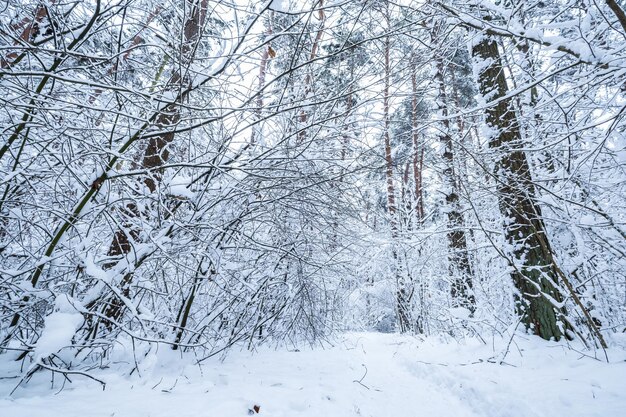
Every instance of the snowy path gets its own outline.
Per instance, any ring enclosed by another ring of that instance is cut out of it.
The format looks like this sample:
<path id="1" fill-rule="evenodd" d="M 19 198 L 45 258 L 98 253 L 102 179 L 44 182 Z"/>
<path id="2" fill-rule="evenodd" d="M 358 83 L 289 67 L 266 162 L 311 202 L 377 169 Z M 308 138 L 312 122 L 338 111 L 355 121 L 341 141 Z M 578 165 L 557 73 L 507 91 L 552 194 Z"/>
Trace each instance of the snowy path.
<path id="1" fill-rule="evenodd" d="M 18 390 L 13 398 L 5 397 L 16 381 L 0 380 L 0 417 L 88 417 L 92 416 L 147 417 L 244 417 L 254 405 L 260 406 L 259 415 L 273 417 L 311 416 L 320 417 L 346 417 L 355 416 L 400 417 L 408 416 L 451 417 L 477 416 L 494 417 L 585 416 L 626 417 L 626 352 L 617 349 L 610 352 L 612 363 L 608 364 L 585 357 L 556 343 L 539 343 L 535 340 L 519 340 L 506 358 L 507 366 L 486 362 L 494 353 L 494 348 L 471 340 L 464 344 L 436 342 L 433 338 L 423 341 L 395 335 L 355 334 L 333 348 L 297 352 L 263 351 L 251 356 L 248 352 L 232 353 L 223 363 L 215 360 L 200 368 L 191 365 L 183 367 L 172 358 L 166 359 L 163 355 L 143 367 L 142 378 L 123 378 L 111 373 L 100 374 L 108 383 L 104 392 L 94 383 L 81 381 L 60 392 L 49 390 L 49 378 L 33 382 L 28 388 Z"/>

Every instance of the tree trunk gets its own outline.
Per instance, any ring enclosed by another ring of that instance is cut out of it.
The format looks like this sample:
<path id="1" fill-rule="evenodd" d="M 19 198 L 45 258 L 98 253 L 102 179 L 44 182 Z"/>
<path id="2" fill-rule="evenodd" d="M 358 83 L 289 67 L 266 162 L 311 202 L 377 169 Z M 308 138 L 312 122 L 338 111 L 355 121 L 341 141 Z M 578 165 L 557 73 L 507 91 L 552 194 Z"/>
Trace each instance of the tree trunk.
<path id="1" fill-rule="evenodd" d="M 274 57 L 275 53 L 270 44 L 268 43 L 267 47 L 265 47 L 262 53 L 259 69 L 257 99 L 257 107 L 255 110 L 256 122 L 259 123 L 262 118 L 262 114 L 264 106 L 264 93 L 263 91 L 265 87 L 266 79 L 267 66 L 269 59 Z M 260 124 L 252 127 L 252 132 L 250 140 L 250 145 L 255 145 L 257 133 L 260 133 Z M 272 34 L 272 27 L 273 11 L 270 15 L 266 35 L 268 39 Z"/>
<path id="2" fill-rule="evenodd" d="M 442 120 L 439 139 L 444 148 L 443 153 L 444 166 L 443 179 L 443 190 L 445 194 L 448 233 L 447 234 L 449 250 L 449 268 L 452 279 L 451 292 L 453 306 L 465 308 L 472 312 L 475 310 L 475 300 L 472 290 L 472 278 L 473 274 L 467 250 L 467 238 L 464 230 L 465 226 L 459 199 L 458 183 L 456 179 L 455 166 L 455 158 L 451 133 L 450 123 L 448 119 L 447 95 L 445 85 L 443 57 L 437 56 L 435 60 L 435 79 L 438 90 L 437 102 L 439 114 Z M 436 30 L 433 36 L 433 42 L 438 39 Z"/>
<path id="3" fill-rule="evenodd" d="M 159 169 L 169 160 L 170 153 L 168 147 L 174 139 L 174 133 L 170 129 L 180 122 L 181 116 L 179 103 L 168 104 L 155 120 L 155 126 L 166 132 L 157 136 L 150 138 L 144 152 L 140 166 L 149 173 L 143 179 L 144 184 L 152 193 L 156 191 L 162 175 Z M 208 0 L 197 1 L 187 0 L 189 9 L 188 16 L 183 28 L 183 43 L 181 49 L 181 63 L 168 82 L 168 90 L 175 91 L 189 81 L 183 72 L 193 60 L 204 24 L 208 8 Z M 129 223 L 125 228 L 116 232 L 109 248 L 108 255 L 118 261 L 132 251 L 132 242 L 139 240 L 139 232 Z M 117 294 L 110 293 L 104 301 L 104 315 L 109 319 L 117 321 L 122 317 L 125 303 Z M 133 273 L 126 273 L 118 284 L 120 294 L 125 298 L 129 298 L 133 277 Z M 135 204 L 130 203 L 122 210 L 122 214 L 129 220 L 141 216 Z M 96 322 L 89 332 L 92 337 L 96 337 L 98 326 Z M 184 95 L 180 98 L 180 102 L 184 101 L 186 97 Z M 114 266 L 116 262 L 114 261 L 109 267 Z M 112 325 L 107 323 L 108 328 Z"/>
<path id="4" fill-rule="evenodd" d="M 489 146 L 499 153 L 494 172 L 498 183 L 497 190 L 500 209 L 505 219 L 505 234 L 518 264 L 512 273 L 512 278 L 516 288 L 516 309 L 523 324 L 535 334 L 547 340 L 553 339 L 558 340 L 564 335 L 557 318 L 566 313 L 565 308 L 561 306 L 562 296 L 557 287 L 558 275 L 551 260 L 552 254 L 539 208 L 535 201 L 535 190 L 532 180 L 529 163 L 523 149 L 521 132 L 510 98 L 506 98 L 508 88 L 496 40 L 483 33 L 472 49 L 472 53 L 481 70 L 478 76 L 479 89 L 482 96 L 493 102 L 498 100 L 497 104 L 489 106 L 485 112 L 486 124 L 493 133 L 489 140 Z"/>
<path id="5" fill-rule="evenodd" d="M 421 225 L 424 217 L 423 192 L 422 183 L 422 175 L 424 148 L 419 146 L 418 123 L 418 108 L 417 85 L 417 67 L 415 54 L 411 55 L 411 71 L 412 93 L 412 135 L 413 157 L 412 166 L 413 164 L 414 188 L 414 196 L 415 200 L 414 207 L 415 216 L 417 225 Z"/>
<path id="6" fill-rule="evenodd" d="M 412 292 L 407 278 L 402 270 L 402 261 L 400 257 L 398 245 L 399 230 L 398 219 L 398 212 L 396 204 L 395 191 L 393 177 L 393 162 L 391 150 L 390 125 L 390 80 L 391 76 L 390 55 L 390 36 L 387 34 L 384 41 L 384 77 L 383 108 L 384 126 L 383 133 L 384 139 L 387 193 L 387 206 L 390 222 L 392 242 L 392 257 L 394 264 L 396 284 L 396 301 L 397 319 L 401 332 L 407 332 L 412 328 L 411 311 L 410 307 Z M 387 24 L 387 29 L 390 29 L 388 2 L 385 17 Z"/>
<path id="7" fill-rule="evenodd" d="M 24 18 L 18 23 L 11 25 L 11 29 L 16 32 L 21 30 L 21 34 L 19 36 L 19 40 L 14 43 L 15 46 L 20 46 L 20 43 L 24 45 L 32 43 L 39 35 L 52 35 L 45 33 L 42 34 L 40 26 L 46 17 L 49 17 L 49 12 L 48 7 L 44 4 L 40 4 L 35 8 L 34 18 Z M 25 52 L 10 51 L 4 56 L 0 56 L 0 68 L 3 69 L 10 68 L 15 62 Z M 50 0 L 49 5 L 51 6 L 55 4 L 56 0 Z M 51 20 L 48 25 L 52 26 L 54 24 Z"/>
<path id="8" fill-rule="evenodd" d="M 317 57 L 320 42 L 324 33 L 326 21 L 326 16 L 324 10 L 324 4 L 323 0 L 319 0 L 319 7 L 318 16 L 320 21 L 318 29 L 309 54 L 309 64 L 312 64 L 313 60 Z M 303 144 L 306 137 L 306 125 L 309 119 L 309 115 L 305 108 L 303 108 L 300 113 L 299 120 L 301 124 L 301 130 L 298 135 L 298 143 Z M 311 72 L 308 72 L 305 78 L 304 99 L 306 102 L 313 90 L 313 77 Z"/>

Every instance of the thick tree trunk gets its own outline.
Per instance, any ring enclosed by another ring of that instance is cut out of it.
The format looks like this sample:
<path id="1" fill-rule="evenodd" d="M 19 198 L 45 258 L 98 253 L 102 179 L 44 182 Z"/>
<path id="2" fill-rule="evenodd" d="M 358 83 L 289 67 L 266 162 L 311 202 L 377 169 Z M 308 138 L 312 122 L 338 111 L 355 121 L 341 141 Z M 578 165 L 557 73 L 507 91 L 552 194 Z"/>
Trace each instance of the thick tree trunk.
<path id="1" fill-rule="evenodd" d="M 19 36 L 19 40 L 14 43 L 15 46 L 30 44 L 40 35 L 52 35 L 45 33 L 41 33 L 41 24 L 49 15 L 48 5 L 41 4 L 36 7 L 33 18 L 24 18 L 18 23 L 11 25 L 11 29 L 16 32 L 22 30 Z M 9 52 L 4 56 L 0 56 L 0 68 L 5 69 L 11 67 L 14 63 L 23 53 L 9 50 Z M 56 0 L 50 0 L 49 5 L 51 6 L 55 4 Z M 49 22 L 50 27 L 55 23 Z M 48 28 L 51 32 L 54 29 Z"/>
<path id="2" fill-rule="evenodd" d="M 140 166 L 149 173 L 143 178 L 144 185 L 152 192 L 156 191 L 162 175 L 160 168 L 169 160 L 170 152 L 168 148 L 174 139 L 174 133 L 170 131 L 181 120 L 180 106 L 177 102 L 167 106 L 158 116 L 154 125 L 165 132 L 149 139 Z M 208 0 L 197 1 L 187 0 L 189 9 L 188 16 L 184 24 L 179 70 L 175 71 L 168 83 L 168 89 L 174 91 L 179 89 L 183 84 L 188 82 L 184 72 L 193 59 L 204 24 L 208 8 Z M 118 261 L 131 252 L 133 244 L 139 237 L 139 231 L 129 224 L 122 229 L 116 232 L 109 248 L 108 255 L 113 258 L 113 263 L 107 266 L 112 267 Z M 103 300 L 104 304 L 103 314 L 112 321 L 118 321 L 123 315 L 125 303 L 117 294 L 111 293 Z M 133 273 L 126 273 L 118 284 L 120 295 L 129 299 L 133 277 Z M 130 203 L 122 210 L 122 214 L 129 220 L 140 215 L 135 204 Z M 96 322 L 89 331 L 92 337 L 96 336 L 98 326 Z M 180 99 L 182 103 L 187 98 L 183 95 Z M 111 323 L 106 323 L 109 328 Z"/>
<path id="3" fill-rule="evenodd" d="M 513 254 L 517 259 L 518 265 L 511 274 L 516 288 L 516 308 L 523 324 L 535 334 L 547 340 L 553 338 L 558 341 L 564 334 L 559 324 L 559 316 L 566 313 L 562 304 L 562 296 L 557 287 L 558 275 L 552 261 L 552 254 L 539 208 L 535 201 L 535 190 L 532 180 L 529 163 L 523 149 L 521 132 L 510 98 L 505 98 L 508 90 L 501 59 L 496 41 L 484 33 L 473 47 L 472 52 L 478 67 L 482 69 L 478 75 L 479 90 L 483 97 L 492 102 L 497 100 L 497 104 L 488 107 L 485 114 L 487 127 L 493 132 L 489 144 L 499 154 L 495 170 L 498 186 L 499 207 L 506 221 L 505 230 L 506 238 L 513 248 Z"/>

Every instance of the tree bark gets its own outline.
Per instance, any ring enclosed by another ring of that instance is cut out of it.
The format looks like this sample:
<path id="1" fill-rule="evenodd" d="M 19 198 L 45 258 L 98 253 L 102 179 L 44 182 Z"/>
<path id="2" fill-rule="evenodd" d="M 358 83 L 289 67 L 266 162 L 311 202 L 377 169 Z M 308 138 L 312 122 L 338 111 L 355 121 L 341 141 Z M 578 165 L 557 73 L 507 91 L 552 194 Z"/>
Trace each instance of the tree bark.
<path id="1" fill-rule="evenodd" d="M 326 16 L 324 10 L 324 0 L 319 0 L 319 7 L 318 16 L 320 21 L 318 29 L 309 54 L 309 64 L 317 57 L 320 42 L 324 33 L 326 21 Z M 309 117 L 308 112 L 303 108 L 300 113 L 299 120 L 301 124 L 301 130 L 298 135 L 298 143 L 303 144 L 306 137 L 306 127 Z M 310 72 L 305 76 L 304 100 L 308 100 L 309 96 L 313 90 L 313 78 Z"/>
<path id="2" fill-rule="evenodd" d="M 263 109 L 264 107 L 263 92 L 266 82 L 266 78 L 267 66 L 269 59 L 274 57 L 275 53 L 270 44 L 268 43 L 267 47 L 263 50 L 259 67 L 257 99 L 257 107 L 255 110 L 256 122 L 261 121 Z M 256 138 L 257 134 L 260 133 L 260 126 L 253 126 L 250 141 L 250 145 L 255 145 L 257 139 Z M 266 36 L 269 38 L 272 34 L 272 26 L 273 12 L 271 12 L 266 32 Z"/>
<path id="3" fill-rule="evenodd" d="M 170 153 L 168 146 L 173 142 L 175 134 L 170 130 L 181 120 L 180 103 L 172 103 L 165 107 L 155 120 L 155 126 L 165 133 L 150 138 L 144 152 L 140 166 L 149 173 L 143 178 L 144 185 L 152 192 L 156 191 L 162 175 L 159 168 L 163 166 L 169 159 Z M 167 89 L 173 92 L 189 81 L 183 72 L 193 60 L 201 35 L 208 9 L 208 0 L 197 2 L 193 0 L 186 0 L 189 8 L 188 14 L 183 27 L 183 43 L 181 49 L 181 61 L 177 71 L 175 71 L 168 82 Z M 118 260 L 131 252 L 133 242 L 139 240 L 139 232 L 129 223 L 123 230 L 118 230 L 115 234 L 108 251 L 109 256 Z M 104 301 L 104 316 L 114 321 L 118 321 L 123 315 L 125 303 L 118 295 L 111 293 Z M 118 284 L 120 293 L 124 297 L 129 298 L 133 277 L 133 273 L 126 273 Z M 130 220 L 141 215 L 135 204 L 130 203 L 122 211 L 124 216 Z M 96 337 L 97 324 L 90 331 L 90 335 Z M 184 95 L 180 98 L 180 102 L 184 101 L 186 97 Z M 117 262 L 113 262 L 109 267 L 113 266 Z"/>
<path id="4" fill-rule="evenodd" d="M 457 307 L 467 308 L 470 312 L 475 312 L 475 299 L 472 290 L 473 286 L 472 279 L 473 274 L 467 249 L 467 238 L 465 232 L 464 219 L 461 210 L 458 187 L 455 170 L 455 159 L 450 122 L 448 118 L 448 99 L 445 84 L 443 56 L 438 55 L 435 60 L 435 79 L 438 91 L 437 102 L 438 109 L 441 120 L 441 128 L 439 139 L 443 147 L 443 155 L 444 164 L 443 181 L 446 205 L 445 210 L 447 218 L 449 255 L 449 268 L 452 279 L 451 288 L 452 306 Z M 433 44 L 436 45 L 439 30 L 435 30 L 433 36 Z"/>
<path id="5" fill-rule="evenodd" d="M 418 122 L 418 107 L 417 84 L 417 67 L 415 55 L 411 55 L 411 72 L 412 94 L 412 135 L 413 157 L 412 163 L 413 167 L 414 192 L 415 206 L 414 208 L 417 225 L 421 225 L 424 217 L 423 190 L 422 185 L 422 176 L 424 150 L 422 146 L 421 149 L 419 145 Z"/>
<path id="6" fill-rule="evenodd" d="M 25 44 L 31 44 L 40 33 L 41 31 L 40 26 L 44 19 L 49 16 L 48 6 L 41 4 L 36 7 L 33 18 L 24 18 L 18 23 L 11 26 L 14 31 L 22 31 L 19 37 L 19 42 L 14 42 L 17 47 L 20 43 Z M 16 51 L 11 51 L 6 54 L 6 56 L 0 57 L 0 68 L 5 69 L 11 67 L 14 63 L 22 54 Z M 48 4 L 54 5 L 57 0 L 50 0 Z M 53 25 L 52 21 L 48 24 Z"/>
<path id="7" fill-rule="evenodd" d="M 383 131 L 385 154 L 385 172 L 387 188 L 387 207 L 390 223 L 392 243 L 392 258 L 394 263 L 396 284 L 396 307 L 398 324 L 401 332 L 405 332 L 410 331 L 412 327 L 411 310 L 410 306 L 412 293 L 408 280 L 402 270 L 402 261 L 399 254 L 398 241 L 399 236 L 398 213 L 396 204 L 395 191 L 393 176 L 393 161 L 391 149 L 390 124 L 390 83 L 391 77 L 390 54 L 391 43 L 389 33 L 384 37 L 384 80 L 383 103 L 383 112 L 384 122 Z M 386 3 L 385 16 L 387 26 L 387 30 L 390 30 L 390 20 L 389 16 L 388 3 Z"/>
<path id="8" fill-rule="evenodd" d="M 617 18 L 625 33 L 626 33 L 626 15 L 624 11 L 620 6 L 615 0 L 606 0 L 606 3 L 612 11 Z"/>
<path id="9" fill-rule="evenodd" d="M 472 53 L 480 70 L 478 75 L 479 91 L 489 102 L 498 101 L 495 105 L 488 106 L 485 112 L 486 124 L 492 132 L 488 145 L 498 153 L 495 171 L 498 184 L 497 189 L 500 209 L 505 219 L 505 234 L 508 242 L 513 248 L 513 253 L 519 264 L 512 273 L 512 278 L 517 291 L 515 295 L 516 309 L 524 325 L 535 334 L 547 340 L 553 339 L 558 340 L 563 336 L 563 331 L 559 323 L 559 316 L 567 314 L 562 304 L 562 296 L 558 288 L 558 274 L 552 262 L 552 253 L 539 208 L 535 201 L 535 190 L 527 157 L 524 151 L 520 127 L 510 98 L 505 98 L 509 92 L 497 43 L 490 35 L 482 34 L 480 39 L 473 46 Z"/>

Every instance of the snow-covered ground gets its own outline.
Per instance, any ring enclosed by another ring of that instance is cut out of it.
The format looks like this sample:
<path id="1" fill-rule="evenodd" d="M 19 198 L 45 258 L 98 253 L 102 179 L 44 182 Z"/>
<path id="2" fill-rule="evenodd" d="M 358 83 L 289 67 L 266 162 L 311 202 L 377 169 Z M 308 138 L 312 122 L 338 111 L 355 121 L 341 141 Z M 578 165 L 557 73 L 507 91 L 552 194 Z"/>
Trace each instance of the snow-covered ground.
<path id="1" fill-rule="evenodd" d="M 6 374 L 0 381 L 0 417 L 89 417 L 94 416 L 138 417 L 232 417 L 256 415 L 255 405 L 260 416 L 290 416 L 338 417 L 361 416 L 392 417 L 425 416 L 433 417 L 494 416 L 500 417 L 565 416 L 626 417 L 626 350 L 612 348 L 608 352 L 610 364 L 587 356 L 594 353 L 572 350 L 562 343 L 543 342 L 533 337 L 517 336 L 502 361 L 509 339 L 488 340 L 486 344 L 472 339 L 461 342 L 431 338 L 424 340 L 396 335 L 360 333 L 346 335 L 333 346 L 297 351 L 271 350 L 231 352 L 225 359 L 211 358 L 200 367 L 191 364 L 183 365 L 166 348 L 141 365 L 141 375 L 121 377 L 112 369 L 97 373 L 107 383 L 105 391 L 96 383 L 77 377 L 61 391 L 58 375 L 54 389 L 50 390 L 50 375 L 41 373 L 25 387 L 8 396 L 17 381 Z"/>

